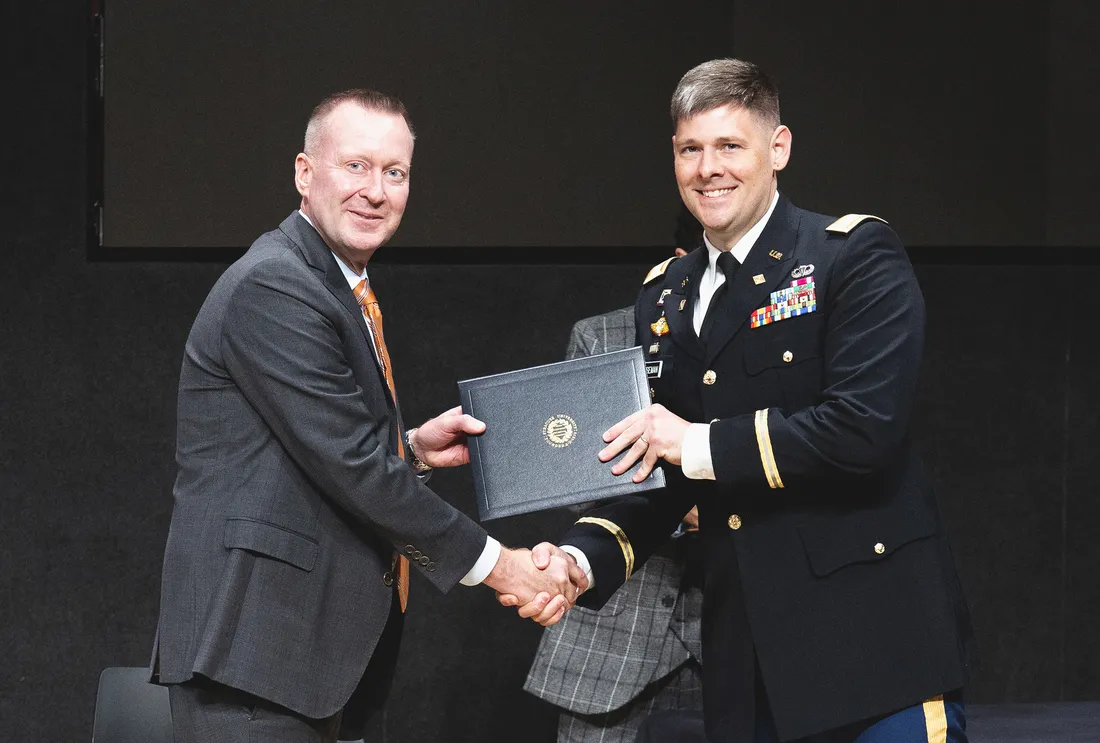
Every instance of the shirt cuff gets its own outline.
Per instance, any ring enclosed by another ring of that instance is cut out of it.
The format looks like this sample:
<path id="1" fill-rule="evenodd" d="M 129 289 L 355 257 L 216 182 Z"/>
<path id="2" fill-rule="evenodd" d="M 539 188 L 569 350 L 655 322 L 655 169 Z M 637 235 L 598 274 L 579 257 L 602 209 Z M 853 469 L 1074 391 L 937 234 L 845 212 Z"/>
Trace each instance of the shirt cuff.
<path id="1" fill-rule="evenodd" d="M 481 555 L 470 570 L 459 582 L 464 585 L 473 586 L 482 583 L 496 565 L 501 553 L 501 543 L 487 534 L 485 546 Z"/>
<path id="2" fill-rule="evenodd" d="M 681 451 L 682 470 L 686 478 L 698 480 L 715 480 L 713 466 L 709 436 L 710 432 L 710 424 L 691 423 L 688 428 L 683 439 Z"/>
<path id="3" fill-rule="evenodd" d="M 571 545 L 561 545 L 561 549 L 571 555 L 576 559 L 578 565 L 585 573 L 588 583 L 586 591 L 594 588 L 594 577 L 590 563 L 583 551 L 576 547 Z"/>

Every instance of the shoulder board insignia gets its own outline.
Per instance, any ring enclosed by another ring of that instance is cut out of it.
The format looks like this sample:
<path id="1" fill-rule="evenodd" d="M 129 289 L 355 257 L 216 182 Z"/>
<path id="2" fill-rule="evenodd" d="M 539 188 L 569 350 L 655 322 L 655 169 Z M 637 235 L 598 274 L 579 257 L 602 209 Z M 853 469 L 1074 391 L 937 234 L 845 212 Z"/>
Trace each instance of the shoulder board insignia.
<path id="1" fill-rule="evenodd" d="M 838 219 L 826 227 L 826 231 L 831 232 L 846 234 L 863 222 L 867 220 L 876 220 L 888 224 L 884 219 L 873 215 L 865 214 L 849 214 Z"/>
<path id="2" fill-rule="evenodd" d="M 679 256 L 674 256 L 653 267 L 648 273 L 643 282 L 643 285 L 648 283 L 655 278 L 661 276 L 666 270 L 669 264 Z"/>

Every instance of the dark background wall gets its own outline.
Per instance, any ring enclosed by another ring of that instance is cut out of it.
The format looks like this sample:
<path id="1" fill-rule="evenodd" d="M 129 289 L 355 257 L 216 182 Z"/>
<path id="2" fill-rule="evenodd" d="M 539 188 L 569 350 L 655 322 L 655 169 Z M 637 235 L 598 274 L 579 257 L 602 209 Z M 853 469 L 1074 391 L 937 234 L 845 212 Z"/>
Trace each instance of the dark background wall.
<path id="1" fill-rule="evenodd" d="M 105 244 L 145 248 L 244 246 L 284 216 L 282 205 L 295 196 L 290 171 L 311 108 L 328 92 L 366 85 L 399 93 L 409 108 L 418 135 L 409 218 L 393 245 L 444 247 L 492 246 L 533 249 L 549 246 L 664 245 L 675 213 L 675 187 L 668 175 L 671 158 L 668 94 L 686 68 L 729 51 L 731 3 L 726 0 L 651 0 L 645 13 L 616 3 L 591 3 L 580 12 L 555 5 L 489 0 L 379 2 L 268 0 L 260 14 L 253 5 L 212 0 L 106 0 L 105 61 L 106 152 Z M 668 22 L 675 17 L 707 19 L 705 24 Z"/>
<path id="2" fill-rule="evenodd" d="M 83 740 L 89 738 L 97 674 L 105 666 L 145 664 L 154 629 L 160 560 L 172 502 L 175 388 L 182 348 L 191 320 L 225 263 L 89 261 L 84 238 L 84 8 L 24 3 L 12 9 L 4 32 L 11 138 L 5 154 L 5 268 L 0 273 L 0 732 L 2 741 Z M 914 431 L 939 488 L 973 613 L 984 663 L 971 688 L 974 702 L 1100 699 L 1100 584 L 1094 524 L 1100 519 L 1097 348 L 1092 321 L 1097 232 L 1074 207 L 1095 194 L 1095 144 L 1062 139 L 1056 130 L 1073 125 L 1082 134 L 1096 114 L 1074 97 L 1046 106 L 1051 74 L 1073 89 L 1087 90 L 1097 73 L 1080 39 L 1095 38 L 1095 11 L 1083 16 L 1085 3 L 1054 3 L 1050 15 L 1036 11 L 1007 50 L 1002 36 L 974 35 L 968 42 L 980 51 L 954 65 L 990 83 L 958 101 L 987 96 L 990 127 L 1014 127 L 1014 115 L 1032 122 L 977 161 L 966 161 L 968 147 L 985 148 L 998 131 L 966 128 L 944 142 L 963 162 L 942 154 L 944 203 L 955 209 L 960 179 L 973 179 L 979 192 L 1003 192 L 1006 178 L 1035 196 L 952 219 L 993 226 L 1035 203 L 1047 204 L 1018 249 L 978 251 L 971 245 L 912 252 L 929 308 L 928 342 Z M 574 319 L 629 303 L 652 256 L 633 264 L 562 265 L 549 250 L 544 263 L 419 264 L 385 260 L 372 273 L 381 288 L 407 417 L 415 422 L 454 403 L 456 379 L 557 359 Z M 518 730 L 552 741 L 553 711 L 518 690 L 540 631 L 495 605 L 489 590 L 457 588 L 446 598 L 416 581 L 390 721 L 402 741 L 512 741 Z M 868 29 L 811 31 L 789 16 L 764 36 L 733 40 L 777 67 L 796 137 L 839 115 L 819 92 L 866 68 L 855 63 Z M 828 180 L 797 164 L 784 180 L 800 204 L 833 211 L 889 211 L 890 205 L 832 203 L 833 185 L 874 173 L 854 154 L 839 158 Z M 567 517 L 554 513 L 500 521 L 492 530 L 507 543 L 528 544 L 558 532 Z M 432 485 L 468 513 L 475 512 L 469 473 L 439 472 Z M 1021 55 L 1037 68 L 1019 94 L 993 73 Z M 835 123 L 821 133 L 821 148 L 855 138 Z M 1046 152 L 1032 165 L 1007 166 L 1003 161 L 1034 147 Z M 888 195 L 905 170 L 883 162 L 894 171 L 878 185 Z M 1072 245 L 1083 234 L 1086 247 L 1062 251 L 1040 245 Z M 795 92 L 817 102 L 802 111 Z M 815 150 L 796 146 L 794 163 Z M 942 23 L 968 22 L 942 11 Z"/>

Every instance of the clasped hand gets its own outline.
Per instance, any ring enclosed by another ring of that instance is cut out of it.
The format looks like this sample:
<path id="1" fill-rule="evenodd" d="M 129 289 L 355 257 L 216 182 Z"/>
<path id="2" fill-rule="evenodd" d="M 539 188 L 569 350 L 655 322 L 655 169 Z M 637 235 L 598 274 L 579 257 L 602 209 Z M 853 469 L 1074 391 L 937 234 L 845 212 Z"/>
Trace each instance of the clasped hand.
<path id="1" fill-rule="evenodd" d="M 485 583 L 496 590 L 498 601 L 504 606 L 518 606 L 519 617 L 532 619 L 543 626 L 549 626 L 558 622 L 588 587 L 587 577 L 573 557 L 551 543 L 543 542 L 532 549 L 502 549 L 500 558 Z"/>

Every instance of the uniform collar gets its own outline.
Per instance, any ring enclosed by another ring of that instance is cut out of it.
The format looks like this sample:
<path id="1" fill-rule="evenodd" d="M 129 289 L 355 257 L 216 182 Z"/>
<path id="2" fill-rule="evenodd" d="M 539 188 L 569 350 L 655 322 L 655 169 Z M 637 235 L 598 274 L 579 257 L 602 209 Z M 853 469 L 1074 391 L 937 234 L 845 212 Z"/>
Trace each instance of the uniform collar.
<path id="1" fill-rule="evenodd" d="M 756 243 L 772 215 L 779 200 L 779 193 L 777 189 L 766 212 L 730 250 L 740 264 L 744 263 L 750 251 Z M 704 229 L 703 238 L 708 254 L 709 270 L 712 274 L 716 269 L 716 261 L 722 251 L 711 243 Z"/>

